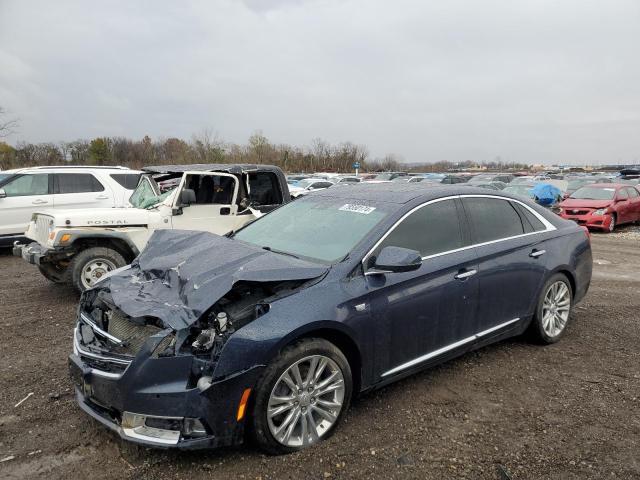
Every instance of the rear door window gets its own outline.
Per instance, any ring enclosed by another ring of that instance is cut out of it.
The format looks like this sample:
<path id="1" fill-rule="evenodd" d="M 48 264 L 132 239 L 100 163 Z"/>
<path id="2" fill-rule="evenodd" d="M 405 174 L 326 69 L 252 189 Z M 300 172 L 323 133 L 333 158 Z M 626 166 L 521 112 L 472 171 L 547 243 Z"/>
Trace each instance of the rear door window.
<path id="1" fill-rule="evenodd" d="M 502 199 L 492 198 L 487 198 L 467 197 L 462 199 L 466 211 L 474 233 L 474 243 L 482 243 L 511 237 L 524 234 L 525 231 L 523 223 L 518 213 L 511 202 Z"/>
<path id="2" fill-rule="evenodd" d="M 4 190 L 7 197 L 32 196 L 37 195 L 45 195 L 49 193 L 49 174 L 25 174 L 27 175 L 22 175 L 7 183 L 2 187 Z"/>
<path id="3" fill-rule="evenodd" d="M 121 186 L 126 189 L 130 190 L 134 190 L 137 186 L 139 182 L 140 176 L 142 174 L 132 174 L 129 173 L 125 174 L 112 174 L 109 176 Z"/>
<path id="4" fill-rule="evenodd" d="M 464 246 L 463 236 L 455 200 L 444 200 L 427 205 L 413 212 L 398 224 L 376 249 L 375 256 L 386 246 L 395 246 L 418 251 L 424 257 L 457 249 Z"/>
<path id="5" fill-rule="evenodd" d="M 535 232 L 542 231 L 546 230 L 546 227 L 540 219 L 536 216 L 527 208 L 522 205 L 511 202 L 520 213 L 524 223 L 525 233 Z"/>
<path id="6" fill-rule="evenodd" d="M 54 193 L 59 194 L 81 193 L 92 192 L 101 192 L 105 190 L 103 185 L 91 174 L 87 173 L 62 173 L 54 175 Z"/>

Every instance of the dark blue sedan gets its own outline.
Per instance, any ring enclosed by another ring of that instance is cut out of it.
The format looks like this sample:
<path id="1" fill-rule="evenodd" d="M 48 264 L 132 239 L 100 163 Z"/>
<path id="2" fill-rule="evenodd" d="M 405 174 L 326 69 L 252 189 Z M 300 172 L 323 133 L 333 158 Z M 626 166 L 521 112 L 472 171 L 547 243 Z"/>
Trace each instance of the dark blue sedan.
<path id="1" fill-rule="evenodd" d="M 116 271 L 82 296 L 69 364 L 80 407 L 123 438 L 146 446 L 201 448 L 241 443 L 249 434 L 267 451 L 279 453 L 298 450 L 328 438 L 341 420 L 354 396 L 501 339 L 525 333 L 542 345 L 558 341 L 564 334 L 573 305 L 585 296 L 591 279 L 592 261 L 588 231 L 520 197 L 473 187 L 438 186 L 426 190 L 419 185 L 389 183 L 382 185 L 359 184 L 347 189 L 330 189 L 287 204 L 239 230 L 223 237 L 201 232 L 158 231 L 143 252 L 130 266 Z"/>

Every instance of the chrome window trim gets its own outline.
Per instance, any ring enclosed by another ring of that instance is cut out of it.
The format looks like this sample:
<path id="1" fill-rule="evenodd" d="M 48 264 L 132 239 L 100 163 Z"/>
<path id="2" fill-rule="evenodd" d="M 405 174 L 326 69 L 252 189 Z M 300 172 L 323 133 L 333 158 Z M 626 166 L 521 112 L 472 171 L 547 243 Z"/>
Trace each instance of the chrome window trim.
<path id="1" fill-rule="evenodd" d="M 404 363 L 389 370 L 383 373 L 382 377 L 388 376 L 424 362 L 430 359 L 450 351 L 480 338 L 520 320 L 520 318 L 515 318 L 480 332 L 476 334 L 453 343 Z"/>
<path id="2" fill-rule="evenodd" d="M 556 230 L 557 228 L 541 215 L 523 202 L 515 199 L 494 194 L 459 194 L 430 200 L 413 208 L 394 223 L 366 254 L 361 261 L 365 273 L 367 272 L 366 263 L 369 258 L 378 247 L 399 224 L 416 211 L 427 206 L 441 201 L 468 198 L 492 198 L 516 203 L 525 208 L 544 224 L 545 230 L 536 231 L 474 244 L 422 257 L 422 261 L 441 256 L 459 252 L 474 248 L 514 239 L 543 233 Z"/>

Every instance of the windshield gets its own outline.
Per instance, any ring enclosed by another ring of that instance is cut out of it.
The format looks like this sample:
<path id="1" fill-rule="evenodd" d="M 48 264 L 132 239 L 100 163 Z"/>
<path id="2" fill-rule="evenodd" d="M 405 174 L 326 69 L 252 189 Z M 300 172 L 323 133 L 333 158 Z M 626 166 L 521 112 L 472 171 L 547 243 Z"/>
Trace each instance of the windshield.
<path id="1" fill-rule="evenodd" d="M 389 212 L 389 207 L 360 201 L 356 204 L 344 199 L 328 198 L 312 198 L 308 197 L 285 205 L 243 228 L 235 234 L 234 238 L 256 245 L 317 262 L 329 264 L 334 263 L 344 258 Z"/>
<path id="2" fill-rule="evenodd" d="M 529 185 L 513 185 L 505 188 L 503 191 L 509 193 L 529 198 L 533 198 L 533 195 L 531 191 L 533 187 Z"/>
<path id="3" fill-rule="evenodd" d="M 575 199 L 607 200 L 613 200 L 615 193 L 615 188 L 606 188 L 590 187 L 588 186 L 580 188 L 570 195 L 570 198 Z"/>
<path id="4" fill-rule="evenodd" d="M 134 191 L 129 199 L 130 204 L 137 208 L 148 209 L 161 202 L 171 194 L 172 190 L 170 190 L 160 195 L 155 194 L 159 189 L 159 188 L 153 179 L 148 176 L 144 176 Z"/>
<path id="5" fill-rule="evenodd" d="M 383 174 L 379 174 L 374 177 L 374 180 L 392 180 L 392 179 L 397 177 L 397 175 L 390 173 L 381 173 Z"/>
<path id="6" fill-rule="evenodd" d="M 568 182 L 567 189 L 570 190 L 576 190 L 587 184 L 596 182 L 592 180 L 582 179 L 580 180 L 573 180 Z"/>
<path id="7" fill-rule="evenodd" d="M 11 176 L 13 174 L 5 173 L 0 173 L 0 182 L 5 179 Z"/>
<path id="8" fill-rule="evenodd" d="M 478 175 L 469 179 L 468 183 L 484 183 L 489 182 L 493 180 L 493 176 L 491 175 Z"/>

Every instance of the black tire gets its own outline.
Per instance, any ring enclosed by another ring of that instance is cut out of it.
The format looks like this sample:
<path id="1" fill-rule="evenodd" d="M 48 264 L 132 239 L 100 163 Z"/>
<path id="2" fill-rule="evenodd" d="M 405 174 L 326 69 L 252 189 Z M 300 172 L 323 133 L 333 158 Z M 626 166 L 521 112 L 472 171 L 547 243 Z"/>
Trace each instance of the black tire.
<path id="1" fill-rule="evenodd" d="M 282 454 L 291 453 L 316 444 L 330 437 L 342 420 L 349 407 L 352 395 L 353 383 L 350 365 L 342 352 L 333 344 L 323 339 L 317 338 L 309 338 L 297 342 L 285 348 L 271 363 L 266 369 L 254 390 L 250 410 L 251 414 L 248 420 L 248 432 L 252 439 L 261 449 L 271 454 Z M 332 360 L 340 368 L 344 381 L 344 396 L 342 406 L 337 418 L 327 431 L 323 433 L 318 441 L 305 446 L 293 447 L 282 444 L 275 439 L 270 430 L 267 418 L 267 410 L 270 395 L 280 377 L 295 363 L 312 355 L 321 355 Z"/>
<path id="2" fill-rule="evenodd" d="M 557 342 L 563 335 L 569 322 L 573 305 L 573 292 L 571 284 L 566 276 L 561 273 L 557 273 L 549 278 L 541 290 L 540 296 L 536 308 L 534 316 L 528 328 L 528 333 L 530 338 L 537 343 L 545 345 L 551 344 Z M 569 295 L 568 316 L 566 321 L 560 332 L 556 335 L 552 335 L 545 330 L 543 322 L 543 307 L 545 299 L 551 287 L 558 282 L 562 282 L 568 290 Z"/>
<path id="3" fill-rule="evenodd" d="M 93 262 L 99 261 L 101 259 L 105 261 L 105 265 L 112 263 L 104 269 L 108 271 L 128 265 L 125 259 L 117 250 L 106 247 L 93 247 L 81 251 L 73 258 L 68 268 L 70 272 L 72 284 L 77 291 L 81 293 L 92 285 L 85 286 L 83 282 L 82 277 L 89 265 Z"/>
<path id="4" fill-rule="evenodd" d="M 56 264 L 48 263 L 38 265 L 38 269 L 43 276 L 48 280 L 54 283 L 65 283 L 69 281 L 68 274 L 68 268 Z"/>

